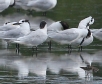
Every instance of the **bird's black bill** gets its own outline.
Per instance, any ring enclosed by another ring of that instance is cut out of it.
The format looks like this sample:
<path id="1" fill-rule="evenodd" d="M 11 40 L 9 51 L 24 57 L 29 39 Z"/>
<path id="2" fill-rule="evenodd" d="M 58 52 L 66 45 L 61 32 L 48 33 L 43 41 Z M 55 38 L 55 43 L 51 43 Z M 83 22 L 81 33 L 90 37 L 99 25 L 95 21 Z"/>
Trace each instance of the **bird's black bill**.
<path id="1" fill-rule="evenodd" d="M 15 23 L 12 25 L 20 25 L 22 23 Z"/>

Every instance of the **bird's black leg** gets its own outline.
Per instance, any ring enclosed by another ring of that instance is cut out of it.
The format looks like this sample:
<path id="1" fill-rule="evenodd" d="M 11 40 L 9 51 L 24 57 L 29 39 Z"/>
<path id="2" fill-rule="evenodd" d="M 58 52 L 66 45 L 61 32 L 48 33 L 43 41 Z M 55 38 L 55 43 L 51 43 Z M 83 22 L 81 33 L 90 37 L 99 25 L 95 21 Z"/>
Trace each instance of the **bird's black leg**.
<path id="1" fill-rule="evenodd" d="M 80 46 L 78 51 L 81 52 L 82 52 L 82 46 Z"/>
<path id="2" fill-rule="evenodd" d="M 44 11 L 42 15 L 45 16 L 46 16 L 47 13 L 45 12 Z"/>
<path id="3" fill-rule="evenodd" d="M 70 54 L 72 49 L 71 45 L 68 45 L 68 51 Z"/>
<path id="4" fill-rule="evenodd" d="M 32 48 L 32 57 L 34 54 L 34 50 L 37 57 L 37 45 L 34 49 L 34 45 Z"/>
<path id="5" fill-rule="evenodd" d="M 19 44 L 16 43 L 16 53 L 20 54 L 19 53 Z"/>
<path id="6" fill-rule="evenodd" d="M 81 50 L 82 53 L 82 46 L 80 46 Z"/>
<path id="7" fill-rule="evenodd" d="M 48 44 L 49 48 L 48 48 L 51 52 L 51 41 L 49 41 Z"/>
<path id="8" fill-rule="evenodd" d="M 33 14 L 33 10 L 28 10 L 28 15 L 32 15 Z"/>

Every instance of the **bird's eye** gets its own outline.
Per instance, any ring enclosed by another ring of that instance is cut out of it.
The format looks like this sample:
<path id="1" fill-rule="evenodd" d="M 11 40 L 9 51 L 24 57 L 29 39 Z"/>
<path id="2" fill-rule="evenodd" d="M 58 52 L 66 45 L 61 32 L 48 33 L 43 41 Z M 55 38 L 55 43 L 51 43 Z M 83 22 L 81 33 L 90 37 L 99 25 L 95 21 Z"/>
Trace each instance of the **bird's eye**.
<path id="1" fill-rule="evenodd" d="M 24 22 L 26 21 L 21 21 Z"/>

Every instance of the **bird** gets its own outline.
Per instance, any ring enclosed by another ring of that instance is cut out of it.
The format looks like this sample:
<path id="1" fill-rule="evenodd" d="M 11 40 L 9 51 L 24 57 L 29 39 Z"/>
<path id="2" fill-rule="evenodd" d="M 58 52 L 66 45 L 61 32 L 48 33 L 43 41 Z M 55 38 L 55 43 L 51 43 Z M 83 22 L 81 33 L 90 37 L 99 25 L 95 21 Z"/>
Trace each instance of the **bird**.
<path id="1" fill-rule="evenodd" d="M 46 11 L 50 9 L 51 9 L 56 6 L 57 2 L 57 0 L 42 0 L 44 1 L 40 0 L 32 0 L 28 2 L 27 6 L 32 7 L 33 10 L 33 8 L 37 11 Z"/>
<path id="2" fill-rule="evenodd" d="M 47 32 L 48 30 L 48 34 L 50 34 L 54 32 L 58 32 L 69 28 L 69 26 L 67 22 L 63 21 L 55 21 L 57 22 L 53 22 L 49 27 L 48 25 Z"/>
<path id="3" fill-rule="evenodd" d="M 14 4 L 16 2 L 13 0 L 0 0 L 0 12 L 2 12 L 10 6 Z"/>
<path id="4" fill-rule="evenodd" d="M 30 27 L 29 20 L 23 19 L 19 21 L 19 23 L 12 24 L 15 25 L 20 25 L 20 27 L 19 28 L 11 29 L 13 30 L 4 31 L 0 31 L 0 39 L 4 40 L 8 43 L 11 43 L 18 38 L 25 35 L 30 33 Z M 16 44 L 16 50 L 18 54 L 19 52 L 19 46 L 20 45 Z"/>
<path id="5" fill-rule="evenodd" d="M 30 0 L 16 0 L 15 3 L 15 4 L 14 8 L 18 9 L 22 9 L 21 8 L 25 10 L 26 10 L 30 9 L 27 7 L 27 5 Z"/>
<path id="6" fill-rule="evenodd" d="M 88 17 L 84 19 L 79 22 L 78 29 L 88 29 L 88 33 L 86 38 L 80 39 L 72 43 L 73 46 L 79 46 L 79 51 L 82 51 L 82 46 L 86 46 L 92 43 L 93 41 L 93 33 L 92 35 L 90 28 L 89 30 L 90 24 L 91 26 L 94 22 L 94 18 L 91 16 Z"/>
<path id="7" fill-rule="evenodd" d="M 38 12 L 43 12 L 45 13 L 42 13 L 46 15 L 46 11 L 50 10 L 56 6 L 57 2 L 57 0 L 42 0 L 44 1 L 40 0 L 16 0 L 15 3 L 14 9 L 15 8 L 20 9 L 21 8 L 25 10 L 30 10 L 31 13 L 33 9 L 34 10 Z"/>
<path id="8" fill-rule="evenodd" d="M 37 16 L 35 17 L 31 15 L 30 17 L 29 15 L 16 12 L 15 13 L 7 15 L 4 17 L 1 16 L 0 19 L 0 25 L 3 26 L 1 25 L 7 22 L 17 22 L 22 19 L 24 19 L 24 18 L 29 20 L 31 28 L 31 30 L 37 30 L 39 27 L 40 22 L 43 20 L 45 20 L 46 21 L 48 26 L 52 24 L 54 21 L 55 23 L 55 21 L 47 17 L 43 16 Z"/>
<path id="9" fill-rule="evenodd" d="M 49 37 L 52 33 L 53 34 L 60 32 L 59 31 L 65 30 L 69 28 L 69 24 L 67 22 L 63 21 L 55 21 L 57 22 L 53 22 L 50 26 L 49 25 L 47 29 L 48 35 L 48 37 L 47 41 L 49 46 L 49 50 L 51 50 L 51 39 Z"/>
<path id="10" fill-rule="evenodd" d="M 52 39 L 50 40 L 52 40 L 58 43 L 63 44 L 71 45 L 72 43 L 80 39 L 81 40 L 84 38 L 86 38 L 89 31 L 86 29 L 70 28 L 72 29 L 67 29 L 51 35 L 48 37 Z M 81 41 L 80 40 L 80 42 L 81 42 Z"/>
<path id="11" fill-rule="evenodd" d="M 99 71 L 99 69 L 95 67 L 88 65 L 85 67 L 79 67 L 82 68 L 84 71 L 85 69 L 85 76 L 87 77 L 91 77 L 91 75 L 89 75 L 93 73 L 93 70 L 95 72 Z"/>
<path id="12" fill-rule="evenodd" d="M 18 38 L 16 38 L 18 39 L 13 42 L 15 43 L 22 44 L 27 46 L 31 46 L 32 48 L 35 47 L 36 47 L 36 51 L 37 50 L 37 46 L 41 44 L 46 41 L 47 37 L 48 37 L 47 32 L 47 23 L 45 21 L 41 21 L 40 25 L 40 29 L 38 29 L 35 31 L 33 31 L 26 35 L 22 37 Z"/>
<path id="13" fill-rule="evenodd" d="M 15 5 L 15 1 L 17 0 L 9 0 L 11 1 L 9 7 L 13 7 Z"/>
<path id="14" fill-rule="evenodd" d="M 19 21 L 19 23 L 12 24 L 15 25 L 21 25 L 19 26 L 21 27 L 17 28 L 7 31 L 0 31 L 0 38 L 3 39 L 8 40 L 15 39 L 19 37 L 23 36 L 29 33 L 30 31 L 30 25 L 28 20 L 23 19 Z"/>
<path id="15" fill-rule="evenodd" d="M 0 27 L 0 31 L 7 31 L 18 28 L 21 26 L 19 25 L 13 25 L 18 22 L 6 22 L 1 26 Z M 3 45 L 3 47 L 8 48 L 9 44 L 9 42 L 8 44 L 5 40 L 1 40 L 1 42 Z"/>
<path id="16" fill-rule="evenodd" d="M 82 61 L 82 64 L 83 62 L 86 66 L 79 67 L 85 71 L 85 77 L 92 77 L 93 72 L 98 72 L 100 70 L 98 68 L 91 65 L 91 62 L 88 62 L 88 60 L 86 60 L 83 58 L 84 57 L 80 55 L 80 57 Z"/>
<path id="17" fill-rule="evenodd" d="M 56 6 L 57 2 L 57 0 L 42 0 L 44 1 L 40 0 L 32 0 L 28 2 L 27 6 L 27 8 L 28 6 L 31 11 L 32 9 L 38 12 L 44 12 L 46 15 L 46 11 L 50 10 Z"/>
<path id="18" fill-rule="evenodd" d="M 88 16 L 90 17 L 87 17 L 83 19 L 79 22 L 78 28 L 82 28 L 80 29 L 84 28 L 89 29 L 89 26 L 93 24 L 94 22 L 94 18 L 92 16 Z"/>

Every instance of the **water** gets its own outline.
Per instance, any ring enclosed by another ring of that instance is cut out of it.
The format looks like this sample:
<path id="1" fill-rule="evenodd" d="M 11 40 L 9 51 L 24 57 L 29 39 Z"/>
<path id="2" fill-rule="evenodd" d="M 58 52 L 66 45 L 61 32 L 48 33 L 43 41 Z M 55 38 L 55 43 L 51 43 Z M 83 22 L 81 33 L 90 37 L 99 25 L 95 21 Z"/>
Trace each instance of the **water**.
<path id="1" fill-rule="evenodd" d="M 102 51 L 90 50 L 92 51 L 85 51 L 80 53 L 75 51 L 70 54 L 66 51 L 67 52 L 60 51 L 60 53 L 56 52 L 38 52 L 36 57 L 36 54 L 32 55 L 34 56 L 25 56 L 20 53 L 20 55 L 16 54 L 13 49 L 5 50 L 7 49 L 4 49 L 0 50 L 0 79 L 1 83 L 8 84 L 26 84 L 30 83 L 31 84 L 38 83 L 45 84 L 43 83 L 50 84 L 91 84 L 89 83 L 96 84 L 100 84 L 102 79 L 101 68 L 102 70 L 102 56 L 101 58 Z M 93 77 L 87 78 L 85 78 L 85 72 L 84 70 L 79 67 L 81 67 L 85 65 L 86 64 L 82 62 L 82 60 L 80 56 L 82 56 L 84 60 L 85 60 L 90 63 L 91 63 L 91 65 L 96 67 L 100 69 L 97 73 L 93 72 Z"/>
<path id="2" fill-rule="evenodd" d="M 20 45 L 20 48 L 19 53 L 16 53 L 15 44 L 9 44 L 9 46 L 7 49 L 7 45 L 4 41 L 0 41 L 0 83 L 3 84 L 102 84 L 102 47 L 101 41 L 94 39 L 94 41 L 91 45 L 84 47 L 83 52 L 78 52 L 78 48 L 73 48 L 72 52 L 68 52 L 67 47 L 67 45 L 60 45 L 56 43 L 52 42 L 52 49 L 50 52 L 48 49 L 48 45 L 47 43 L 41 44 L 43 45 L 38 46 L 38 52 L 34 51 L 34 53 L 31 48 L 26 46 Z M 97 0 L 86 0 L 84 1 L 80 0 L 74 1 L 76 0 L 58 0 L 58 3 L 56 7 L 50 11 L 47 12 L 47 16 L 42 16 L 42 13 L 33 12 L 30 16 L 27 11 L 21 10 L 21 12 L 18 12 L 14 9 L 10 8 L 6 10 L 2 13 L 0 15 L 0 25 L 3 25 L 4 22 L 11 21 L 18 21 L 25 18 L 30 20 L 31 25 L 31 29 L 36 30 L 38 27 L 41 20 L 46 20 L 48 24 L 49 25 L 54 22 L 60 20 L 62 20 L 67 21 L 70 26 L 70 28 L 73 27 L 77 27 L 79 22 L 86 17 L 91 16 L 95 17 L 95 23 L 89 28 L 101 28 L 101 24 L 102 20 L 101 18 L 102 12 L 101 11 L 102 4 L 101 6 L 102 1 L 101 0 L 95 1 Z M 95 67 L 96 67 L 100 70 L 96 73 L 94 72 L 92 73 L 93 77 L 87 78 L 85 78 L 85 71 L 79 67 L 85 66 L 85 64 L 83 60 Z"/>

